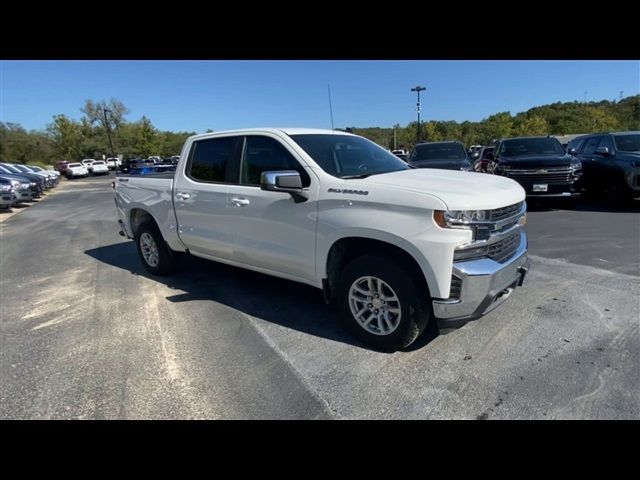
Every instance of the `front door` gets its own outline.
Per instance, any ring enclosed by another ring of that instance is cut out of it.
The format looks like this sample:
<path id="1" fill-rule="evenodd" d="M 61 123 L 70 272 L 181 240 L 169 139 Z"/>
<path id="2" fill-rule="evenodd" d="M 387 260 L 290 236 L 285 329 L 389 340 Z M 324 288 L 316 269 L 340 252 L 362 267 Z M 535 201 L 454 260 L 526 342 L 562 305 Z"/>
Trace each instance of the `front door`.
<path id="1" fill-rule="evenodd" d="M 315 252 L 317 213 L 318 179 L 310 169 L 304 167 L 293 151 L 279 137 L 266 135 L 246 135 L 241 154 L 239 184 L 229 185 L 229 209 L 235 213 L 231 218 L 231 228 L 234 239 L 234 260 L 248 265 L 282 273 L 315 282 Z M 309 199 L 297 204 L 289 194 L 280 192 L 264 191 L 260 189 L 260 176 L 263 171 L 281 171 L 294 170 L 300 172 L 304 188 L 309 189 Z"/>
<path id="2" fill-rule="evenodd" d="M 580 152 L 578 156 L 581 162 L 583 169 L 583 183 L 587 189 L 591 190 L 596 185 L 598 185 L 598 177 L 597 172 L 598 168 L 597 161 L 598 159 L 595 153 L 595 151 L 600 141 L 601 136 L 594 136 L 586 139 L 583 144 Z"/>

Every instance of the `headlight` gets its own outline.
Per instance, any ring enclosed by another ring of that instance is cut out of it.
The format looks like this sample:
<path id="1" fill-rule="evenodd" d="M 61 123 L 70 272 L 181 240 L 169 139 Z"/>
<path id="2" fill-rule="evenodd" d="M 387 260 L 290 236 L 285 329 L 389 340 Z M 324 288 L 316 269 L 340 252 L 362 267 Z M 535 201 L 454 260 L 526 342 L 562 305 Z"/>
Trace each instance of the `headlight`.
<path id="1" fill-rule="evenodd" d="M 578 158 L 574 157 L 571 160 L 570 167 L 573 171 L 582 169 L 582 165 L 580 160 Z"/>
<path id="2" fill-rule="evenodd" d="M 434 220 L 441 228 L 470 228 L 469 225 L 478 222 L 483 222 L 489 220 L 490 216 L 490 212 L 486 210 L 444 211 L 436 210 L 434 213 Z"/>

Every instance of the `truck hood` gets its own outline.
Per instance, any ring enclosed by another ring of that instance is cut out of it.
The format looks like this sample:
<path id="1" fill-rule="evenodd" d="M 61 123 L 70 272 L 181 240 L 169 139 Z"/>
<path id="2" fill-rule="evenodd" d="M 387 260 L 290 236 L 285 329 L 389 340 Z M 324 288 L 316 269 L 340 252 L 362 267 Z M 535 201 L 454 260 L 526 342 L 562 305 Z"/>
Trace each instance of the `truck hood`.
<path id="1" fill-rule="evenodd" d="M 460 171 L 463 166 L 467 167 L 471 166 L 470 165 L 469 161 L 465 159 L 461 160 L 443 159 L 436 159 L 432 160 L 421 160 L 410 163 L 417 168 L 430 168 L 435 169 L 456 170 Z"/>
<path id="2" fill-rule="evenodd" d="M 525 200 L 525 191 L 517 182 L 504 177 L 480 173 L 433 169 L 410 169 L 376 175 L 360 180 L 351 180 L 349 183 L 360 188 L 364 187 L 373 188 L 379 186 L 402 191 L 430 194 L 437 197 L 445 203 L 450 210 L 489 209 L 505 207 Z"/>
<path id="3" fill-rule="evenodd" d="M 537 155 L 515 156 L 502 156 L 499 163 L 504 166 L 508 165 L 514 168 L 521 168 L 525 169 L 553 167 L 564 167 L 570 165 L 572 156 L 567 154 L 565 155 Z"/>

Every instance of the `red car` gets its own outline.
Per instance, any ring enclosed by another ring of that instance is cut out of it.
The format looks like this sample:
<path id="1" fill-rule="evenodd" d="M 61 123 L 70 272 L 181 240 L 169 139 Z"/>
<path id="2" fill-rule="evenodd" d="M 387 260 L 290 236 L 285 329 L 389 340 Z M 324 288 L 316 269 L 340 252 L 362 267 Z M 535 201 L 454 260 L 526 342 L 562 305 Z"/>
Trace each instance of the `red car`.
<path id="1" fill-rule="evenodd" d="M 57 170 L 62 174 L 64 174 L 66 172 L 67 166 L 69 163 L 68 161 L 58 161 L 57 163 L 56 161 L 55 169 Z"/>
<path id="2" fill-rule="evenodd" d="M 488 164 L 493 158 L 494 146 L 484 147 L 478 151 L 474 152 L 472 167 L 473 171 L 486 173 Z"/>

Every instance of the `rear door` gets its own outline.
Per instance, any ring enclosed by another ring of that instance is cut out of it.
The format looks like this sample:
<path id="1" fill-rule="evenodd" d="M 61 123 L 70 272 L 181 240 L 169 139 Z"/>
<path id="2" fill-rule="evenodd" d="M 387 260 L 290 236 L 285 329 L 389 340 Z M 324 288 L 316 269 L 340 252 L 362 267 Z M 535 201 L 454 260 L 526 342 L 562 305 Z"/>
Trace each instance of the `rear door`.
<path id="1" fill-rule="evenodd" d="M 187 248 L 193 253 L 225 260 L 231 259 L 233 255 L 233 241 L 230 227 L 229 216 L 237 213 L 228 208 L 228 194 L 229 184 L 235 181 L 233 165 L 236 161 L 242 137 L 233 135 L 203 138 L 193 141 L 184 166 L 177 173 L 173 193 L 173 201 L 177 219 L 179 236 Z"/>
<path id="2" fill-rule="evenodd" d="M 319 188 L 319 181 L 315 175 L 283 140 L 272 134 L 246 135 L 241 152 L 239 170 L 239 184 L 229 186 L 229 208 L 234 214 L 230 219 L 234 240 L 235 260 L 246 265 L 283 273 L 289 276 L 315 281 L 315 253 L 317 210 L 317 199 Z M 298 203 L 287 193 L 260 190 L 260 176 L 263 171 L 277 171 L 294 169 L 300 173 L 303 185 L 309 192 L 309 200 Z"/>
<path id="3" fill-rule="evenodd" d="M 582 144 L 580 151 L 578 155 L 583 167 L 584 182 L 588 188 L 598 183 L 597 180 L 597 172 L 598 168 L 596 163 L 597 159 L 595 153 L 595 151 L 600 141 L 601 136 L 596 135 L 587 138 Z"/>

